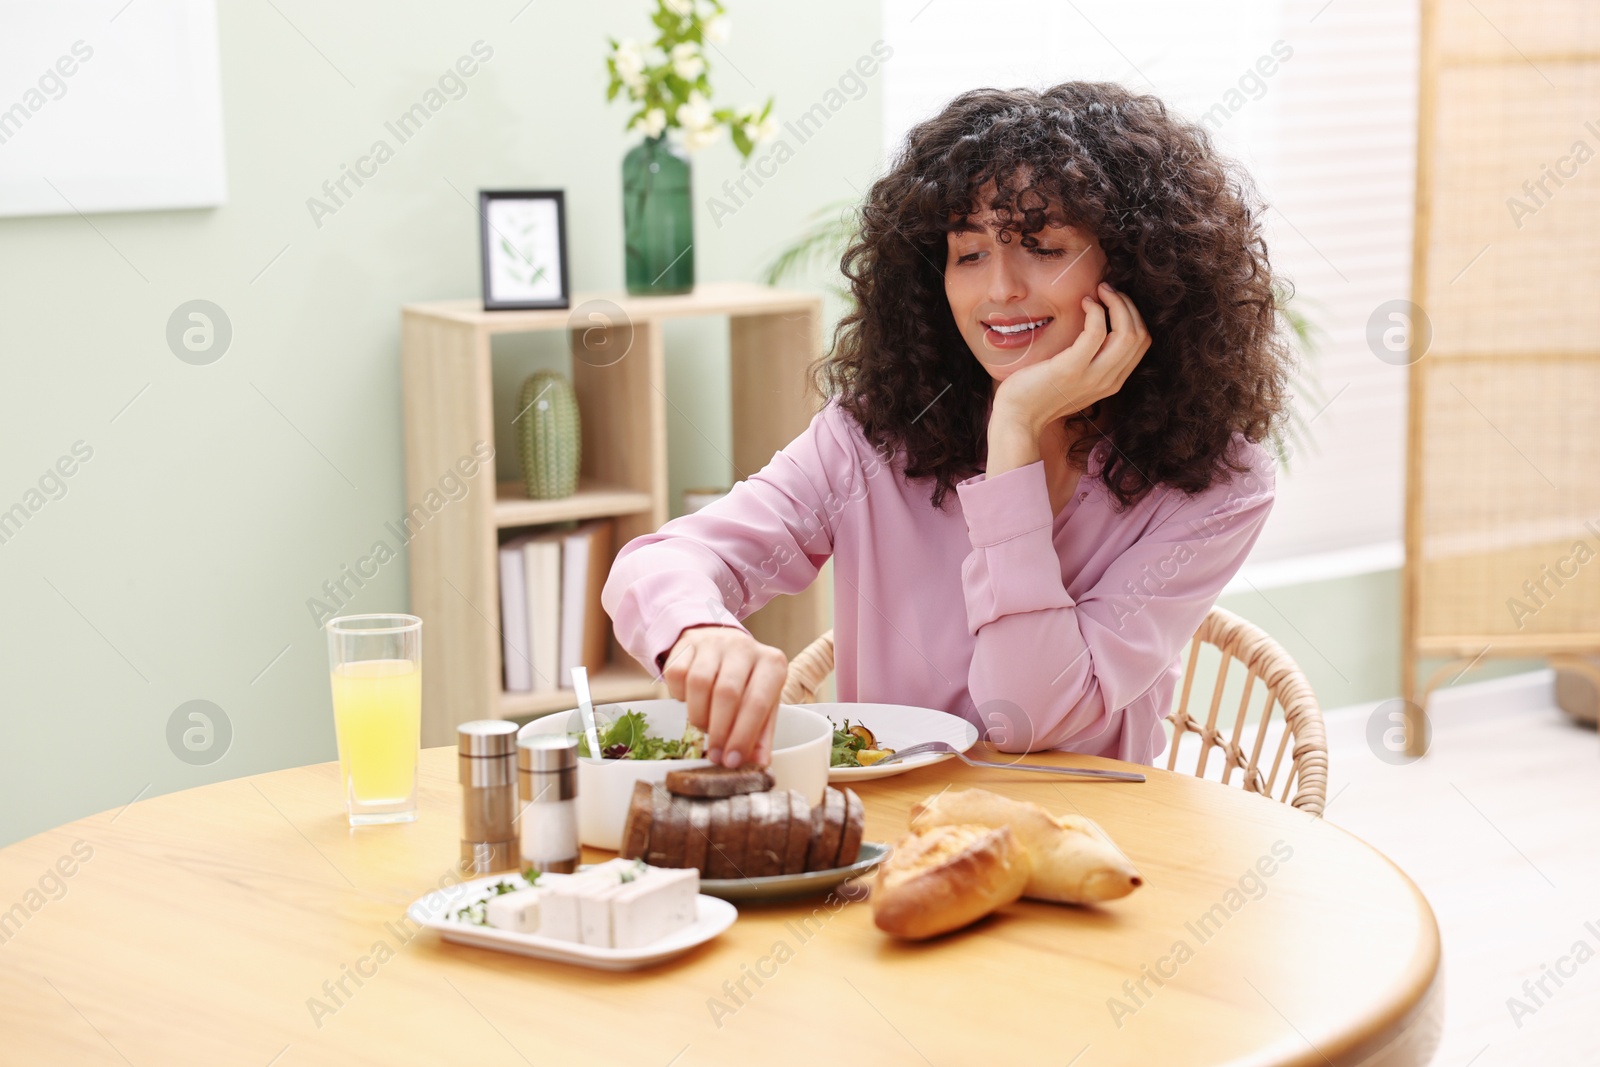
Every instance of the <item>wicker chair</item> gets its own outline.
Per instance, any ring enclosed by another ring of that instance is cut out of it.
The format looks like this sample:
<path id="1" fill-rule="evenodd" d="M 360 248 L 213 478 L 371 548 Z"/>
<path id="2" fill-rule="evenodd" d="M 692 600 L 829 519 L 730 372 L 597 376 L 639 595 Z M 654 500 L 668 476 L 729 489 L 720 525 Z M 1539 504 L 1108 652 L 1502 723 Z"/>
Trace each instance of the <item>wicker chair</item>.
<path id="1" fill-rule="evenodd" d="M 1327 744 L 1322 714 L 1310 687 L 1294 660 L 1267 633 L 1223 608 L 1213 607 L 1191 641 L 1177 708 L 1166 719 L 1174 726 L 1165 769 L 1176 770 L 1180 740 L 1189 731 L 1201 740 L 1193 774 L 1204 777 L 1212 748 L 1222 749 L 1224 761 L 1220 782 L 1229 785 L 1235 768 L 1241 770 L 1241 787 L 1288 803 L 1320 817 L 1326 804 Z M 785 703 L 811 703 L 834 666 L 833 633 L 829 629 L 792 659 L 780 700 Z M 1204 725 L 1188 713 L 1202 645 L 1214 646 L 1221 656 Z M 1234 713 L 1230 737 L 1216 728 L 1224 694 L 1235 661 L 1243 668 L 1243 694 Z M 1252 693 L 1258 679 L 1265 685 L 1265 699 L 1247 755 L 1241 742 Z M 1262 773 L 1262 751 L 1277 707 L 1282 709 L 1286 725 L 1272 755 L 1270 772 Z M 1285 772 L 1279 789 L 1279 770 Z M 1284 767 L 1285 750 L 1291 759 Z"/>

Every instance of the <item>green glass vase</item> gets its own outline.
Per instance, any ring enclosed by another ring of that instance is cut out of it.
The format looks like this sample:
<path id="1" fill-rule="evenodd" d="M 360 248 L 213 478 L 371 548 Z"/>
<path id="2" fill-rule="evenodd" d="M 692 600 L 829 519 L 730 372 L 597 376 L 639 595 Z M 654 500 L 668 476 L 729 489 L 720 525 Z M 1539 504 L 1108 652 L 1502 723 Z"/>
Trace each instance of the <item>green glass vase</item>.
<path id="1" fill-rule="evenodd" d="M 694 286 L 693 221 L 690 162 L 683 151 L 663 136 L 645 139 L 626 154 L 623 163 L 625 262 L 627 292 L 633 295 L 687 293 Z"/>

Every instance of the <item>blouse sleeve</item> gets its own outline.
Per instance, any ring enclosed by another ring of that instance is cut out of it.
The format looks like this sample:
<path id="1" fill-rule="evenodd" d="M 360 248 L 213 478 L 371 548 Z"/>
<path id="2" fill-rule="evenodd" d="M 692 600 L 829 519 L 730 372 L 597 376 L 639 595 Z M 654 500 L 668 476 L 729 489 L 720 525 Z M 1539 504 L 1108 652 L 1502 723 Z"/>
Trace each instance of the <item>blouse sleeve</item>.
<path id="1" fill-rule="evenodd" d="M 1258 447 L 1251 471 L 1192 496 L 1173 492 L 1174 505 L 1155 508 L 1148 531 L 1111 563 L 1100 580 L 1076 599 L 1067 593 L 1053 541 L 1053 520 L 1042 460 L 989 478 L 980 475 L 957 484 L 972 548 L 961 569 L 968 628 L 976 642 L 969 672 L 969 691 L 991 742 L 1007 752 L 1070 747 L 1097 737 L 1111 727 L 1136 728 L 1118 721 L 1122 711 L 1151 689 L 1172 664 L 1256 542 L 1275 496 L 1275 475 L 1270 454 Z"/>
<path id="2" fill-rule="evenodd" d="M 794 594 L 808 587 L 832 553 L 836 523 L 849 502 L 865 495 L 866 481 L 882 464 L 862 463 L 845 420 L 849 417 L 831 399 L 797 438 L 774 455 L 766 467 L 735 484 L 728 495 L 695 512 L 668 521 L 655 532 L 632 539 L 618 553 L 602 591 L 602 604 L 613 620 L 618 642 L 656 677 L 664 657 L 685 628 L 706 623 L 744 627 L 738 622 L 779 594 Z"/>

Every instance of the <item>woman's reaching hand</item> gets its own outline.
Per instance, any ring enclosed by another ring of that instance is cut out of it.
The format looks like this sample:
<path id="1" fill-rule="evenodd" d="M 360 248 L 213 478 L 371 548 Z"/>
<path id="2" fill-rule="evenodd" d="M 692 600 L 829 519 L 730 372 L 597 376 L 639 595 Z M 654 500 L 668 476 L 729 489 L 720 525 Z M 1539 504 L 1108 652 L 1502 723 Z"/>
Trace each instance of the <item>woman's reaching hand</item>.
<path id="1" fill-rule="evenodd" d="M 688 721 L 707 733 L 707 757 L 728 767 L 752 764 L 765 767 L 770 761 L 778 700 L 787 675 L 788 659 L 780 649 L 759 643 L 744 629 L 721 624 L 703 624 L 684 629 L 666 657 L 663 673 L 671 697 L 686 702 Z"/>

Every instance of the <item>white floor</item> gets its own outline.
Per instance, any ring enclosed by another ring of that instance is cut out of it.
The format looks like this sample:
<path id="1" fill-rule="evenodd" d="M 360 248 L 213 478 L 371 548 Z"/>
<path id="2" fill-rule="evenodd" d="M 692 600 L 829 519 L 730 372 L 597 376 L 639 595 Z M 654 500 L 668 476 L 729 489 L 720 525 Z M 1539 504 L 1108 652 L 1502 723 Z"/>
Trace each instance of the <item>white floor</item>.
<path id="1" fill-rule="evenodd" d="M 1446 979 L 1446 1025 L 1435 1067 L 1600 1066 L 1600 736 L 1564 715 L 1553 703 L 1551 671 L 1442 690 L 1429 707 L 1434 740 L 1427 756 L 1398 767 L 1380 759 L 1368 745 L 1366 730 L 1375 704 L 1327 712 L 1330 752 L 1329 819 L 1380 849 L 1410 875 L 1431 902 L 1443 935 Z M 1565 974 L 1545 979 L 1545 992 L 1524 990 L 1524 981 L 1538 982 L 1547 967 Z M 1530 1010 L 1514 1016 L 1508 1001 L 1515 996 Z"/>

